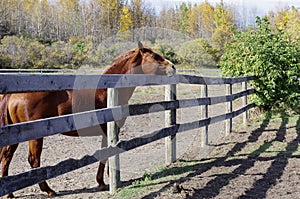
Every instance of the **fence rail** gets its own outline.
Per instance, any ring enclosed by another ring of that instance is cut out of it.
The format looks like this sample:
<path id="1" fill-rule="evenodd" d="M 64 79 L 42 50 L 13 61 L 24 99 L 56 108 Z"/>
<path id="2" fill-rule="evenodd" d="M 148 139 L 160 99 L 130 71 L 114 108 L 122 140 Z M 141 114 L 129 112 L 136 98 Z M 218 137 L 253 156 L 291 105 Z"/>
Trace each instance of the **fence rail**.
<path id="1" fill-rule="evenodd" d="M 112 75 L 54 75 L 32 74 L 0 74 L 0 93 L 4 94 L 7 93 L 30 92 L 45 91 L 79 90 L 85 89 L 108 88 L 118 88 L 142 86 L 153 85 L 158 85 L 177 84 L 181 83 L 186 84 L 203 84 L 207 85 L 228 84 L 233 84 L 253 80 L 255 77 L 227 78 L 218 78 L 183 75 L 177 75 L 170 77 L 155 75 L 118 75 L 120 74 Z"/>
<path id="2" fill-rule="evenodd" d="M 221 103 L 232 103 L 233 100 L 243 97 L 244 98 L 255 92 L 253 89 L 247 89 L 244 86 L 244 90 L 238 93 L 215 97 L 210 97 L 206 96 L 201 98 L 177 100 L 174 98 L 168 98 L 164 101 L 151 103 L 116 106 L 108 108 L 83 112 L 22 123 L 0 127 L 0 147 L 56 134 L 98 125 L 103 123 L 112 122 L 130 116 L 145 114 L 149 113 L 149 108 L 152 107 L 150 112 L 156 112 L 161 111 L 161 105 L 167 111 L 174 111 L 179 108 L 184 108 L 198 106 L 206 106 Z M 42 91 L 71 90 L 106 88 L 112 88 L 112 90 L 117 90 L 117 88 L 142 86 L 148 85 L 191 84 L 209 85 L 226 84 L 231 85 L 235 83 L 245 82 L 254 79 L 253 77 L 231 78 L 213 78 L 183 75 L 176 75 L 173 77 L 146 75 L 56 75 L 8 74 L 4 75 L 0 74 L 0 93 L 8 93 Z M 177 133 L 208 126 L 209 125 L 218 122 L 231 119 L 241 114 L 255 106 L 252 104 L 246 104 L 241 108 L 227 113 L 212 117 L 208 117 L 207 112 L 202 120 L 186 123 L 178 124 L 172 119 L 168 122 L 168 126 L 143 136 L 134 138 L 127 140 L 117 141 L 109 147 L 98 150 L 91 156 L 88 155 L 78 160 L 72 159 L 68 159 L 53 166 L 46 166 L 35 169 L 19 174 L 0 178 L 0 196 L 35 184 L 45 180 L 50 179 L 96 162 L 163 138 L 170 138 L 170 144 L 169 146 L 172 156 L 168 162 L 174 161 L 174 139 Z M 160 108 L 156 109 L 154 105 L 160 104 Z M 119 179 L 113 179 L 114 182 Z"/>

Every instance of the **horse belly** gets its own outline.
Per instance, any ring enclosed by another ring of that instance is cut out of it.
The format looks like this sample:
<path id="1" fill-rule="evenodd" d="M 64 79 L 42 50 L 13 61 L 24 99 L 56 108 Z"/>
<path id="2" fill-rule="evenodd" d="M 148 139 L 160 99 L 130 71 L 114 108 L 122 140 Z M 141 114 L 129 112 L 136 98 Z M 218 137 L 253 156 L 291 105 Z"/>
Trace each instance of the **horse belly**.
<path id="1" fill-rule="evenodd" d="M 103 125 L 97 125 L 97 126 L 85 128 L 72 131 L 63 133 L 61 134 L 68 136 L 82 137 L 93 136 L 102 136 L 106 135 L 105 129 L 104 129 Z"/>

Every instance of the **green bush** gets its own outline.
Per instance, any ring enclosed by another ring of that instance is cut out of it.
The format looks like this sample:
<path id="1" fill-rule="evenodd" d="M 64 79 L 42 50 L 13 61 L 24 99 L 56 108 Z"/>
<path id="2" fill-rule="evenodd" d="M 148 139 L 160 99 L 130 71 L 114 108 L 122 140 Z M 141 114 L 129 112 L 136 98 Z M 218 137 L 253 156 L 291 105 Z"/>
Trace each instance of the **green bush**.
<path id="1" fill-rule="evenodd" d="M 180 58 L 176 53 L 174 48 L 170 45 L 163 42 L 161 43 L 159 43 L 154 46 L 153 50 L 162 55 L 167 59 L 171 61 L 172 63 L 177 64 L 181 63 L 181 59 Z"/>
<path id="2" fill-rule="evenodd" d="M 210 52 L 209 46 L 205 40 L 201 39 L 195 39 L 197 40 L 188 41 L 182 44 L 182 45 L 178 51 L 178 53 L 181 57 L 184 63 L 190 64 L 195 67 L 206 67 L 213 66 L 216 64 L 214 59 Z"/>
<path id="3" fill-rule="evenodd" d="M 1 67 L 4 68 L 38 68 L 42 67 L 42 63 L 41 61 L 42 57 L 42 53 L 44 49 L 45 48 L 43 44 L 42 44 L 37 41 L 28 40 L 21 37 L 21 38 L 14 36 L 6 36 L 8 37 L 4 37 L 1 41 L 0 50 L 0 57 Z"/>
<path id="4" fill-rule="evenodd" d="M 237 33 L 233 38 L 233 42 L 226 47 L 226 51 L 221 58 L 220 67 L 224 75 L 237 77 L 242 76 L 257 76 L 253 84 L 257 94 L 253 97 L 253 101 L 260 107 L 266 110 L 273 108 L 291 108 L 295 110 L 299 110 L 300 89 L 298 78 L 300 77 L 299 70 L 300 72 L 300 42 L 292 41 L 286 33 L 281 30 L 275 30 L 271 28 L 267 18 L 257 18 L 257 29 L 253 29 L 243 32 Z"/>
<path id="5" fill-rule="evenodd" d="M 108 46 L 108 47 L 104 45 L 99 45 L 96 50 L 94 59 L 95 64 L 98 64 L 103 66 L 110 65 L 120 54 L 121 50 L 123 50 L 124 49 L 120 48 L 118 42 L 117 44 L 113 44 Z"/>
<path id="6" fill-rule="evenodd" d="M 40 41 L 27 39 L 22 37 L 12 36 L 6 36 L 1 40 L 0 47 L 0 68 L 77 68 L 85 62 L 87 58 L 87 52 L 89 45 L 87 45 L 83 42 L 79 41 L 74 43 L 70 42 L 66 43 L 67 42 L 60 41 L 49 43 L 41 43 Z"/>
<path id="7" fill-rule="evenodd" d="M 26 57 L 25 56 L 23 40 L 15 36 L 5 36 L 1 41 L 0 49 L 1 59 L 2 62 L 1 65 L 2 68 L 18 68 L 23 64 L 24 60 Z"/>

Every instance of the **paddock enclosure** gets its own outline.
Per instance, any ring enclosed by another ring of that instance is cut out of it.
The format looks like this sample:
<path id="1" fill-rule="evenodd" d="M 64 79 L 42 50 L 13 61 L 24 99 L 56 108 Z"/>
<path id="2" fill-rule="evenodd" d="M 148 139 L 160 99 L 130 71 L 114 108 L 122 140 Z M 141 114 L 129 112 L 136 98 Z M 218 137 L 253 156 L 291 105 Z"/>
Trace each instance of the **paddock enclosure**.
<path id="1" fill-rule="evenodd" d="M 39 168 L 25 171 L 20 168 L 19 172 L 0 179 L 0 196 L 31 186 L 39 182 L 50 179 L 50 186 L 55 184 L 56 179 L 51 179 L 63 175 L 67 178 L 69 172 L 79 169 L 82 175 L 79 179 L 72 179 L 71 181 L 90 181 L 95 184 L 94 175 L 97 170 L 93 170 L 93 176 L 87 176 L 84 170 L 94 163 L 109 158 L 110 168 L 109 187 L 112 194 L 120 185 L 120 172 L 124 166 L 128 172 L 131 165 L 122 165 L 124 161 L 120 160 L 119 154 L 131 154 L 126 157 L 129 163 L 139 165 L 139 160 L 144 163 L 147 161 L 153 163 L 155 159 L 142 155 L 138 158 L 134 157 L 138 154 L 141 146 L 148 145 L 153 147 L 147 150 L 164 157 L 166 165 L 174 162 L 182 152 L 176 144 L 177 143 L 187 150 L 193 141 L 187 140 L 191 137 L 191 131 L 197 137 L 198 145 L 204 148 L 211 142 L 212 136 L 210 132 L 214 125 L 224 121 L 224 129 L 213 130 L 229 134 L 233 124 L 232 119 L 240 115 L 245 122 L 247 118 L 247 111 L 255 105 L 247 103 L 247 96 L 254 93 L 253 89 L 247 89 L 247 82 L 253 80 L 253 77 L 230 78 L 221 78 L 179 74 L 171 77 L 152 75 L 87 75 L 59 74 L 0 74 L 0 94 L 24 92 L 91 89 L 102 88 L 108 88 L 109 97 L 108 108 L 98 110 L 94 110 L 73 114 L 0 127 L 0 147 L 43 137 L 47 137 L 45 142 L 46 148 L 43 152 L 42 159 L 47 158 L 51 165 L 45 165 Z M 101 149 L 97 144 L 101 138 L 91 138 L 87 137 L 73 138 L 65 137 L 57 134 L 72 130 L 79 130 L 90 126 L 94 126 L 109 122 L 109 129 L 108 133 L 109 147 Z M 68 154 L 63 155 L 67 158 L 57 162 L 50 161 L 51 157 L 55 157 L 55 144 L 47 147 L 46 141 L 53 138 L 58 142 L 64 143 L 64 139 L 69 139 L 75 144 L 69 149 L 71 153 L 75 145 L 84 144 L 86 151 L 78 153 L 75 157 Z M 129 105 L 117 106 L 114 100 L 118 94 L 118 88 L 138 86 Z M 140 116 L 144 119 L 137 124 L 146 127 L 142 133 L 138 127 L 133 135 L 129 133 L 133 121 L 137 121 Z M 127 117 L 125 126 L 117 133 L 115 121 Z M 221 87 L 225 89 L 216 95 L 213 90 Z M 220 103 L 225 105 L 213 112 L 211 107 L 220 107 Z M 156 150 L 161 147 L 165 149 L 163 153 Z M 51 149 L 54 155 L 47 155 Z M 94 188 L 85 191 L 95 192 Z M 15 165 L 12 161 L 12 167 L 20 167 Z M 185 142 L 179 139 L 186 139 Z M 153 91 L 157 89 L 157 94 Z M 26 166 L 27 161 L 23 161 Z M 164 143 L 161 139 L 165 138 Z M 236 101 L 240 99 L 241 103 Z M 134 149 L 135 153 L 131 153 Z"/>

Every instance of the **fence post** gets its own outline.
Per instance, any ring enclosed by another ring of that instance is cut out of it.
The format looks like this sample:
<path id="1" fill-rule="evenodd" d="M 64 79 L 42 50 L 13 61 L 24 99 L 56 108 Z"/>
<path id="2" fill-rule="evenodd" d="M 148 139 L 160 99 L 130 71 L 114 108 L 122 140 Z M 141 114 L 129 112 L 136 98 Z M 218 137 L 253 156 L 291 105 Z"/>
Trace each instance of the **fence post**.
<path id="1" fill-rule="evenodd" d="M 172 163 L 176 160 L 176 135 L 172 135 L 165 138 L 165 163 L 168 165 Z M 165 100 L 168 101 L 176 100 L 176 84 L 171 84 L 173 85 L 166 85 L 165 88 Z M 168 110 L 170 111 L 165 111 L 165 126 L 170 126 L 176 124 L 176 110 Z"/>
<path id="2" fill-rule="evenodd" d="M 112 194 L 116 191 L 119 186 L 120 180 L 120 166 L 119 155 L 115 155 L 115 156 L 110 157 L 108 161 L 109 163 L 109 184 L 110 194 Z M 108 146 L 116 144 L 118 141 L 119 129 L 116 122 L 112 121 L 107 123 L 107 136 Z M 116 88 L 108 88 L 107 107 L 113 107 L 118 105 L 118 89 Z"/>
<path id="3" fill-rule="evenodd" d="M 248 111 L 246 110 L 243 114 L 243 124 L 246 125 L 248 118 Z M 242 99 L 242 101 L 243 107 L 247 106 L 248 102 L 247 97 L 249 95 L 245 95 Z M 246 91 L 247 89 L 247 81 L 243 82 L 242 83 L 242 91 Z"/>
<path id="4" fill-rule="evenodd" d="M 227 136 L 231 131 L 232 133 L 232 118 L 228 119 L 226 121 L 226 127 L 225 132 Z M 231 96 L 232 94 L 232 84 L 230 83 L 231 84 L 226 84 L 226 95 Z M 228 113 L 232 113 L 233 108 L 232 107 L 232 100 L 228 101 L 230 102 L 227 102 L 227 108 L 226 112 Z"/>
<path id="5" fill-rule="evenodd" d="M 202 126 L 201 133 L 201 147 L 204 147 L 208 145 L 208 125 L 203 127 Z M 208 118 L 208 105 L 204 105 L 202 106 L 201 107 L 201 115 L 202 119 L 204 119 Z M 205 83 L 204 85 L 201 85 L 201 98 L 207 98 L 208 96 L 208 87 Z"/>

